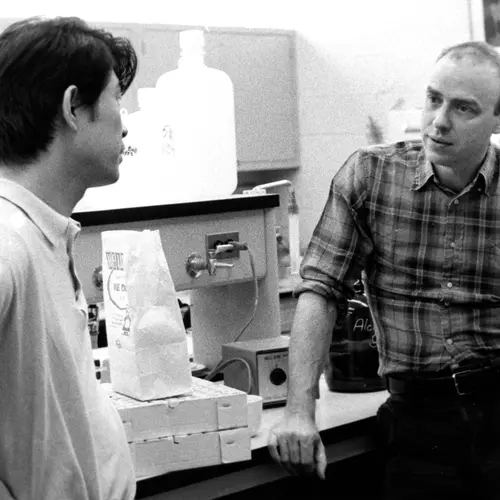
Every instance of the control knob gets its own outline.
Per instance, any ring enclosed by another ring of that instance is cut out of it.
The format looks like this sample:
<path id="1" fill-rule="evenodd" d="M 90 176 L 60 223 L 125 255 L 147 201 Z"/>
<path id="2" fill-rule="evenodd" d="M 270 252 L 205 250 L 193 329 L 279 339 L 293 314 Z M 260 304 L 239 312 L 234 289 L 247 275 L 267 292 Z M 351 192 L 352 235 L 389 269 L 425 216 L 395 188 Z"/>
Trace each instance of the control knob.
<path id="1" fill-rule="evenodd" d="M 286 382 L 287 378 L 286 372 L 281 368 L 276 368 L 271 371 L 271 372 L 269 377 L 272 384 L 277 386 L 281 385 Z"/>

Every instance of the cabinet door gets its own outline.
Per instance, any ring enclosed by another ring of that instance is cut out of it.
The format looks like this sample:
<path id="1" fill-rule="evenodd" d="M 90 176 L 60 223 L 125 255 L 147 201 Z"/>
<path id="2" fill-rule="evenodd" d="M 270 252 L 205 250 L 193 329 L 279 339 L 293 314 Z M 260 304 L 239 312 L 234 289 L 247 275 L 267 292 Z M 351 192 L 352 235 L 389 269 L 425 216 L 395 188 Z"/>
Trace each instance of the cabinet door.
<path id="1" fill-rule="evenodd" d="M 136 80 L 138 88 L 145 87 L 154 87 L 159 77 L 166 72 L 177 68 L 180 51 L 178 39 L 178 31 L 173 27 L 151 25 L 153 26 L 143 26 L 141 32 L 141 50 L 139 70 Z"/>
<path id="2" fill-rule="evenodd" d="M 234 86 L 236 131 L 238 166 L 240 171 L 297 167 L 298 162 L 297 104 L 295 88 L 294 41 L 292 32 L 275 32 L 216 28 L 206 32 L 206 50 L 205 61 L 208 66 L 225 71 L 230 77 Z M 135 83 L 136 87 L 153 86 L 162 74 L 176 68 L 180 52 L 178 32 L 189 27 L 161 25 L 143 25 L 141 29 L 141 50 L 139 70 Z"/>
<path id="3" fill-rule="evenodd" d="M 227 73 L 233 81 L 235 93 L 235 112 L 238 160 L 240 170 L 250 170 L 298 166 L 297 105 L 295 86 L 294 41 L 292 34 L 286 33 L 252 32 L 225 32 L 220 29 L 206 33 L 206 62 L 208 66 L 220 69 Z"/>

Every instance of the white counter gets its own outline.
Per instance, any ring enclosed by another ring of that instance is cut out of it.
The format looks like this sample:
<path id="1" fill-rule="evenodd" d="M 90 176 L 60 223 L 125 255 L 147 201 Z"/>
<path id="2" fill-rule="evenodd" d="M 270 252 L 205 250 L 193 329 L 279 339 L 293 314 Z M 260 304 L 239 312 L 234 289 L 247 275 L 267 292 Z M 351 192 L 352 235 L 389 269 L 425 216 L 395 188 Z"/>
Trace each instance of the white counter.
<path id="1" fill-rule="evenodd" d="M 266 448 L 270 428 L 283 416 L 284 406 L 264 409 L 259 433 L 252 439 L 252 461 L 231 464 L 224 464 L 214 468 L 179 471 L 138 483 L 138 498 L 154 500 L 199 500 L 220 499 L 243 492 L 248 492 L 252 489 L 274 484 L 289 477 L 287 472 L 271 460 Z M 329 391 L 323 377 L 320 381 L 320 398 L 317 403 L 316 420 L 324 441 L 327 459 L 329 465 L 370 452 L 375 447 L 372 435 L 373 421 L 379 407 L 388 398 L 388 392 L 384 391 L 361 393 L 339 393 Z M 153 488 L 154 496 L 148 494 L 148 487 Z"/>

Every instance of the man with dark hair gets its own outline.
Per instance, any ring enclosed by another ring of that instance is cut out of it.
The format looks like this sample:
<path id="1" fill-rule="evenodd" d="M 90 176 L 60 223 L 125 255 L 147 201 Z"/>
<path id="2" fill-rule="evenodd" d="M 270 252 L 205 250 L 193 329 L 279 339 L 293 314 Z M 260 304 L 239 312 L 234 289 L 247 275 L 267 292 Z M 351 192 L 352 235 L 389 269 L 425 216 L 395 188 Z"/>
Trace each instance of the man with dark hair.
<path id="1" fill-rule="evenodd" d="M 500 132 L 500 56 L 494 48 L 482 42 L 467 42 L 444 50 L 435 64 L 428 83 L 422 118 L 422 141 L 372 146 L 356 151 L 333 177 L 328 199 L 301 265 L 302 282 L 295 292 L 299 298 L 291 335 L 289 394 L 285 415 L 270 433 L 269 448 L 273 457 L 292 473 L 325 475 L 326 457 L 315 421 L 315 388 L 323 366 L 334 323 L 342 320 L 347 300 L 353 296 L 353 283 L 362 274 L 374 323 L 379 353 L 379 374 L 386 378 L 390 396 L 377 412 L 386 455 L 386 499 L 500 498 L 500 152 L 490 141 L 492 134 Z"/>
<path id="2" fill-rule="evenodd" d="M 135 498 L 135 478 L 124 429 L 117 412 L 97 382 L 87 324 L 87 305 L 74 269 L 72 247 L 80 228 L 69 216 L 87 188 L 117 182 L 125 132 L 121 121 L 120 98 L 129 87 L 136 73 L 137 57 L 129 41 L 92 28 L 77 18 L 33 19 L 13 24 L 0 34 L 0 400 L 0 498 L 94 500 Z"/>

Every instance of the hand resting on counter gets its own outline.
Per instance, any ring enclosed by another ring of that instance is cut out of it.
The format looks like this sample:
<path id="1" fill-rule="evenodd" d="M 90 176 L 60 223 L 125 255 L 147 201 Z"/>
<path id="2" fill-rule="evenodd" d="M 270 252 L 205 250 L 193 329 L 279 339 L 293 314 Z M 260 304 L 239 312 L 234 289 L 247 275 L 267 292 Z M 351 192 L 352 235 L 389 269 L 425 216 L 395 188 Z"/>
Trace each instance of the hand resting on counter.
<path id="1" fill-rule="evenodd" d="M 285 416 L 270 430 L 268 448 L 272 458 L 293 476 L 309 476 L 316 475 L 321 479 L 325 479 L 325 472 L 327 463 L 325 449 L 320 437 L 317 426 L 313 418 L 307 414 L 289 413 L 285 409 Z"/>

